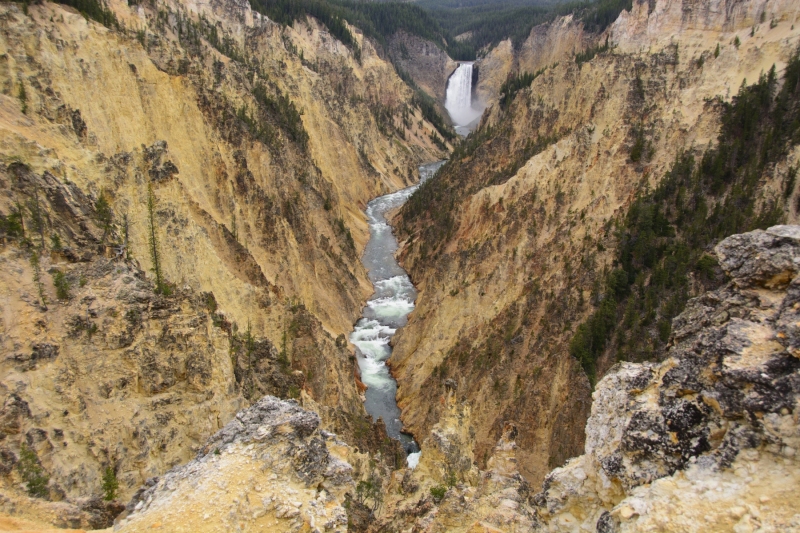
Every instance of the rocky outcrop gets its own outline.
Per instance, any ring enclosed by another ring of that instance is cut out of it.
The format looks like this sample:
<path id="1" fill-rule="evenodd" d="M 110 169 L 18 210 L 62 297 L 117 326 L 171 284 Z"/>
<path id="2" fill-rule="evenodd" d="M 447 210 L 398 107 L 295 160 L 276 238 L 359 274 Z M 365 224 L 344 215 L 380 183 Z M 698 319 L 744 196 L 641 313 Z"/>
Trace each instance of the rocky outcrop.
<path id="1" fill-rule="evenodd" d="M 346 462 L 347 446 L 331 434 L 320 428 L 320 418 L 316 413 L 304 410 L 296 403 L 267 396 L 240 413 L 222 429 L 210 438 L 192 461 L 148 482 L 128 504 L 128 514 L 117 521 L 113 531 L 126 532 L 148 531 L 162 527 L 171 531 L 231 531 L 235 530 L 306 531 L 347 531 L 348 517 L 344 506 L 346 493 L 355 493 L 352 467 Z"/>
<path id="2" fill-rule="evenodd" d="M 600 531 L 691 531 L 699 527 L 712 531 L 789 530 L 800 528 L 794 496 L 800 485 L 800 468 L 796 451 L 800 443 L 800 364 L 797 327 L 800 296 L 800 226 L 780 226 L 727 238 L 715 248 L 722 267 L 733 280 L 724 287 L 691 301 L 674 323 L 674 335 L 667 359 L 661 364 L 621 363 L 600 381 L 593 396 L 592 412 L 586 427 L 586 453 L 548 475 L 543 492 L 534 498 L 550 531 L 593 529 Z"/>

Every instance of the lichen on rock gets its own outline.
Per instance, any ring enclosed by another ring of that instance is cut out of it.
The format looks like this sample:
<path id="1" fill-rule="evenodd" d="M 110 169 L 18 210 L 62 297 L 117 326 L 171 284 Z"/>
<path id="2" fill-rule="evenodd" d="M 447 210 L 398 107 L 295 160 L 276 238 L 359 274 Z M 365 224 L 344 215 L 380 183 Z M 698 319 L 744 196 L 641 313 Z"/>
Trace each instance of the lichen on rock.
<path id="1" fill-rule="evenodd" d="M 586 453 L 550 473 L 541 492 L 534 499 L 549 527 L 570 522 L 575 528 L 595 526 L 602 532 L 644 530 L 693 531 L 700 522 L 706 530 L 749 530 L 756 522 L 767 530 L 789 530 L 800 527 L 800 517 L 793 499 L 800 485 L 800 470 L 795 453 L 799 445 L 800 361 L 796 355 L 800 281 L 796 266 L 800 260 L 800 226 L 778 226 L 726 238 L 715 248 L 722 267 L 732 279 L 726 286 L 690 301 L 685 311 L 674 320 L 673 344 L 663 363 L 619 363 L 597 385 L 591 414 L 586 427 Z"/>

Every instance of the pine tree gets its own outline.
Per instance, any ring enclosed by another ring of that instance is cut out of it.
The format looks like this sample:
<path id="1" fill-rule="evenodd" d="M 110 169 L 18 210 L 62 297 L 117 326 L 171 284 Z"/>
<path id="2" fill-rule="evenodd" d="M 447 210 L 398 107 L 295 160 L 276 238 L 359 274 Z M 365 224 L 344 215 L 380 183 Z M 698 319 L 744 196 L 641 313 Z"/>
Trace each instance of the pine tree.
<path id="1" fill-rule="evenodd" d="M 19 462 L 17 466 L 21 476 L 26 485 L 27 492 L 32 496 L 43 498 L 47 496 L 49 492 L 47 486 L 49 481 L 49 477 L 41 466 L 36 452 L 24 443 L 22 443 Z"/>
<path id="2" fill-rule="evenodd" d="M 27 114 L 28 107 L 27 106 L 27 95 L 26 90 L 24 84 L 20 81 L 18 96 L 21 103 L 21 110 L 23 114 Z"/>
<path id="3" fill-rule="evenodd" d="M 102 226 L 103 232 L 101 242 L 104 242 L 110 230 L 113 220 L 113 213 L 104 193 L 101 193 L 98 199 L 95 203 L 95 215 L 98 222 Z"/>
<path id="4" fill-rule="evenodd" d="M 33 269 L 33 280 L 36 285 L 42 308 L 46 310 L 47 308 L 47 303 L 43 285 L 41 280 L 40 257 L 38 252 L 34 250 L 31 255 L 30 262 Z"/>
<path id="5" fill-rule="evenodd" d="M 38 196 L 38 187 L 35 187 L 33 193 L 33 197 L 27 201 L 27 206 L 29 213 L 30 211 L 32 229 L 39 234 L 40 241 L 38 249 L 43 250 L 45 246 L 44 237 L 45 223 L 44 212 Z"/>
<path id="6" fill-rule="evenodd" d="M 104 500 L 109 501 L 115 500 L 117 498 L 117 494 L 119 483 L 114 470 L 111 466 L 107 466 L 104 471 L 102 485 L 104 496 Z"/>
<path id="7" fill-rule="evenodd" d="M 148 241 L 151 258 L 153 265 L 153 269 L 156 279 L 156 286 L 155 291 L 160 294 L 169 295 L 171 291 L 163 276 L 160 257 L 158 237 L 157 238 L 155 215 L 155 196 L 152 188 L 152 184 L 148 184 L 148 201 L 147 205 L 149 229 L 148 234 Z"/>

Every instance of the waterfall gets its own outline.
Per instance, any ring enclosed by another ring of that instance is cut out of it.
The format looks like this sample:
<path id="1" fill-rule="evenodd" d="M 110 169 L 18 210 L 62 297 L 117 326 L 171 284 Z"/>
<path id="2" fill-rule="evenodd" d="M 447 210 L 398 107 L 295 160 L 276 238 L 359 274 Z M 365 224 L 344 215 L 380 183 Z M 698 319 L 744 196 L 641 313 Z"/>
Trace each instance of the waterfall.
<path id="1" fill-rule="evenodd" d="M 446 92 L 445 107 L 456 127 L 456 131 L 463 135 L 471 131 L 472 127 L 468 127 L 481 116 L 482 110 L 475 109 L 472 105 L 472 81 L 473 63 L 461 63 L 451 76 L 448 81 Z"/>

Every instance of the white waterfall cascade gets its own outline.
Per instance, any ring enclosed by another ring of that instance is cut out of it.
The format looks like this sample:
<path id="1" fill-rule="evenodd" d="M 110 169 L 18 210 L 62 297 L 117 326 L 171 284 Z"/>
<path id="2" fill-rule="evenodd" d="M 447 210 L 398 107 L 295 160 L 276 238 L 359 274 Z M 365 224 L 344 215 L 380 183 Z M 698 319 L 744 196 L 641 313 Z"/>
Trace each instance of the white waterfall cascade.
<path id="1" fill-rule="evenodd" d="M 472 104 L 472 81 L 473 63 L 469 62 L 465 62 L 460 64 L 449 79 L 446 91 L 445 106 L 459 134 L 464 135 L 473 129 L 475 121 L 481 116 L 482 110 L 474 108 Z"/>

